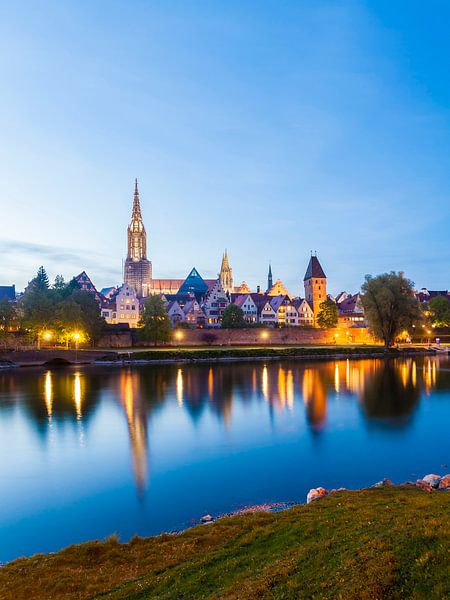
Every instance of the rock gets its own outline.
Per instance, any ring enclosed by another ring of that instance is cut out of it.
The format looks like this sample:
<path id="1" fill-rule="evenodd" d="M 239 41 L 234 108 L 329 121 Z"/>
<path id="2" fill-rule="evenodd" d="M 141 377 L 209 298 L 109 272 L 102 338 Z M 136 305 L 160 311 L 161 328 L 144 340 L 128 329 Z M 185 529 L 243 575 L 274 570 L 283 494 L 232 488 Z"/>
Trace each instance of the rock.
<path id="1" fill-rule="evenodd" d="M 432 488 L 438 488 L 441 477 L 440 475 L 430 474 L 428 474 L 422 478 L 422 480 L 428 483 L 429 483 Z"/>
<path id="2" fill-rule="evenodd" d="M 209 523 L 213 521 L 215 519 L 209 514 L 202 516 L 200 520 L 201 523 Z"/>
<path id="3" fill-rule="evenodd" d="M 307 504 L 311 503 L 311 502 L 319 499 L 328 495 L 328 493 L 326 489 L 322 487 L 317 487 L 319 488 L 314 488 L 309 491 L 307 495 Z"/>
<path id="4" fill-rule="evenodd" d="M 419 479 L 416 482 L 416 486 L 420 488 L 421 490 L 431 492 L 432 488 L 429 482 Z"/>
<path id="5" fill-rule="evenodd" d="M 442 490 L 446 490 L 450 489 L 450 474 L 446 474 L 441 478 L 439 482 L 438 489 Z"/>
<path id="6" fill-rule="evenodd" d="M 393 486 L 394 484 L 392 481 L 386 478 L 384 478 L 384 479 L 378 482 L 371 487 L 377 488 L 387 486 Z"/>

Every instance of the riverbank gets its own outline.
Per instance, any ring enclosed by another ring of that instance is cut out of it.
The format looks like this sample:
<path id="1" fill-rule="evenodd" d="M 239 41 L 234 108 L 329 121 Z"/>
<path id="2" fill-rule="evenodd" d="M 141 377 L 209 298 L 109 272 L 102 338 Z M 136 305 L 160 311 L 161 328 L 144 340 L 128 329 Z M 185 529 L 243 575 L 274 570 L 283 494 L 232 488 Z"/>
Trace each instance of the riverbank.
<path id="1" fill-rule="evenodd" d="M 415 486 L 385 486 L 357 491 L 338 491 L 316 502 L 276 513 L 259 512 L 223 518 L 207 526 L 198 526 L 178 534 L 168 534 L 147 538 L 136 538 L 122 545 L 113 537 L 105 542 L 92 542 L 70 547 L 58 553 L 16 560 L 0 569 L 0 587 L 2 600 L 41 599 L 71 600 L 98 597 L 113 599 L 162 598 L 168 599 L 183 598 L 335 598 L 340 597 L 348 599 L 441 598 L 448 596 L 448 547 L 450 494 L 445 492 L 423 492 Z"/>
<path id="2" fill-rule="evenodd" d="M 56 349 L 14 351 L 0 353 L 0 367 L 7 368 L 34 366 L 60 366 L 77 364 L 86 365 L 114 365 L 190 363 L 197 363 L 293 359 L 298 360 L 339 360 L 349 358 L 359 359 L 364 358 L 394 358 L 427 355 L 434 355 L 435 351 L 420 347 L 410 347 L 386 351 L 382 345 L 342 345 L 323 345 L 319 346 L 226 346 L 176 347 L 147 348 L 143 349 L 136 348 L 118 352 L 100 349 L 80 350 L 76 352 L 72 350 Z"/>

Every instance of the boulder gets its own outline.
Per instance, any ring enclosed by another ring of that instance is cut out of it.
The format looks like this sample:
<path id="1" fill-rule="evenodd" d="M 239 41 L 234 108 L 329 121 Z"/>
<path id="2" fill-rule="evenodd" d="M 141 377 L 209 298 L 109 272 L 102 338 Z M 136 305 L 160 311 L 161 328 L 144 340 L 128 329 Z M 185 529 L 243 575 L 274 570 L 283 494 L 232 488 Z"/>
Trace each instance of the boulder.
<path id="1" fill-rule="evenodd" d="M 416 482 L 416 486 L 422 490 L 425 491 L 431 492 L 432 488 L 429 482 L 425 481 L 421 479 L 418 479 Z"/>
<path id="2" fill-rule="evenodd" d="M 432 474 L 428 474 L 423 477 L 422 480 L 428 483 L 429 483 L 432 488 L 438 488 L 441 477 L 440 475 Z"/>
<path id="3" fill-rule="evenodd" d="M 392 486 L 394 485 L 392 481 L 386 478 L 384 478 L 384 479 L 378 482 L 371 487 L 377 488 L 387 486 Z"/>
<path id="4" fill-rule="evenodd" d="M 213 521 L 215 519 L 209 514 L 202 516 L 200 520 L 201 523 L 209 523 Z"/>
<path id="5" fill-rule="evenodd" d="M 450 474 L 446 474 L 441 478 L 439 482 L 438 489 L 443 490 L 449 490 L 450 488 Z"/>
<path id="6" fill-rule="evenodd" d="M 328 495 L 328 491 L 325 488 L 321 487 L 317 487 L 319 488 L 314 488 L 309 491 L 307 495 L 307 504 L 311 503 L 311 502 L 319 499 Z"/>

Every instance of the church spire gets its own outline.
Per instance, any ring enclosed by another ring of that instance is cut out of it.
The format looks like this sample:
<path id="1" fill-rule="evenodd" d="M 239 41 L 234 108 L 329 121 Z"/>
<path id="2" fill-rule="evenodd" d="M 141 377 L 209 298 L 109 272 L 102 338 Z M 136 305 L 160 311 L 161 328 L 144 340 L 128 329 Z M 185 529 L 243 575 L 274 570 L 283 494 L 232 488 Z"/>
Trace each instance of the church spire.
<path id="1" fill-rule="evenodd" d="M 267 285 L 267 291 L 269 291 L 273 286 L 273 280 L 272 276 L 271 263 L 269 262 L 268 276 Z"/>
<path id="2" fill-rule="evenodd" d="M 138 186 L 138 182 L 136 177 L 135 184 L 134 195 L 132 213 L 130 227 L 132 231 L 138 232 L 145 231 L 144 225 L 143 224 L 140 203 Z"/>
<path id="3" fill-rule="evenodd" d="M 231 293 L 234 291 L 233 282 L 232 270 L 228 258 L 227 249 L 225 249 L 222 259 L 221 267 L 219 277 L 220 282 L 222 286 L 227 293 Z"/>

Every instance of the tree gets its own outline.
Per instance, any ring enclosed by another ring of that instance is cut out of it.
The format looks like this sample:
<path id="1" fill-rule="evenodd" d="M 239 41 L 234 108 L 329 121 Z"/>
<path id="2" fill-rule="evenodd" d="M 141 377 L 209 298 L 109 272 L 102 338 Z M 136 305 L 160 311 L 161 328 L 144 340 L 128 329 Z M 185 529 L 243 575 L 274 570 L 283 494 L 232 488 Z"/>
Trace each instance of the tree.
<path id="1" fill-rule="evenodd" d="M 222 328 L 243 328 L 247 326 L 244 316 L 243 310 L 234 304 L 231 304 L 224 309 L 222 319 Z"/>
<path id="2" fill-rule="evenodd" d="M 43 266 L 40 266 L 35 277 L 31 283 L 33 288 L 41 291 L 48 290 L 49 286 L 49 279 L 45 269 Z"/>
<path id="3" fill-rule="evenodd" d="M 328 297 L 324 302 L 320 303 L 319 307 L 320 309 L 317 318 L 317 324 L 322 328 L 331 328 L 336 326 L 338 322 L 338 310 L 337 306 L 335 302 Z"/>
<path id="4" fill-rule="evenodd" d="M 75 333 L 85 329 L 85 325 L 82 313 L 82 309 L 80 303 L 77 303 L 73 297 L 69 297 L 69 298 L 62 300 L 58 305 L 55 311 L 55 323 L 59 338 L 64 341 L 67 347 L 69 346 L 69 342 Z"/>
<path id="5" fill-rule="evenodd" d="M 55 280 L 53 286 L 54 289 L 59 290 L 63 290 L 66 288 L 66 284 L 62 275 L 56 275 Z"/>
<path id="6" fill-rule="evenodd" d="M 75 289 L 66 301 L 72 301 L 79 305 L 81 312 L 81 325 L 83 329 L 83 333 L 93 342 L 96 342 L 100 337 L 106 322 L 102 317 L 99 305 L 93 294 L 84 290 L 79 289 Z"/>
<path id="7" fill-rule="evenodd" d="M 169 341 L 171 336 L 171 327 L 169 318 L 166 312 L 163 300 L 158 295 L 152 295 L 147 297 L 144 303 L 143 310 L 139 324 L 142 326 L 141 334 L 144 339 L 152 341 L 155 346 L 159 343 Z"/>
<path id="8" fill-rule="evenodd" d="M 10 301 L 4 300 L 0 302 L 0 330 L 5 331 L 9 330 L 17 319 L 17 314 L 15 306 Z"/>
<path id="9" fill-rule="evenodd" d="M 402 330 L 407 330 L 421 319 L 420 307 L 413 289 L 414 283 L 406 278 L 402 272 L 397 273 L 393 271 L 373 277 L 367 274 L 366 280 L 362 287 L 361 301 L 365 312 L 365 316 L 375 336 L 383 340 L 387 349 L 393 345 L 396 338 Z"/>
<path id="10" fill-rule="evenodd" d="M 429 303 L 429 308 L 432 314 L 432 322 L 434 326 L 441 327 L 450 327 L 450 299 L 440 295 L 431 299 Z"/>

